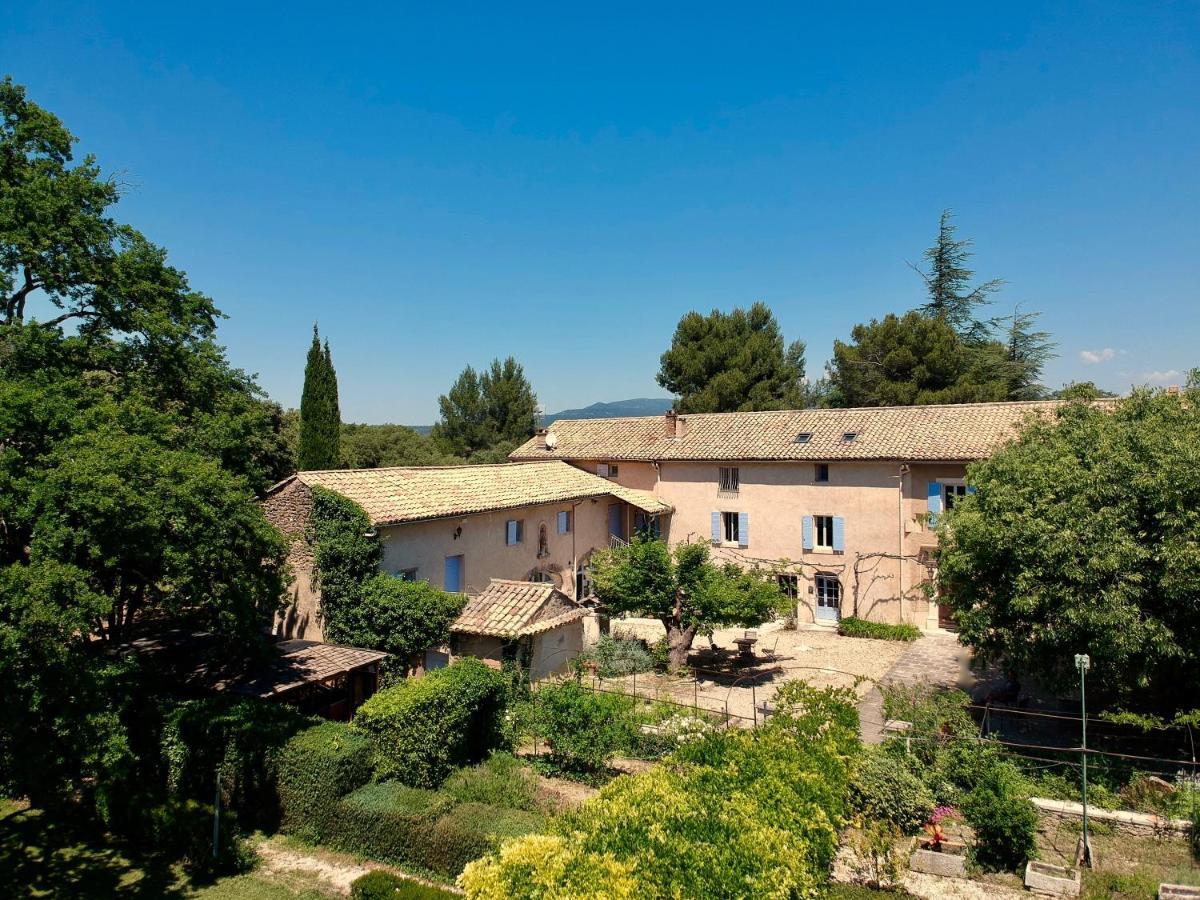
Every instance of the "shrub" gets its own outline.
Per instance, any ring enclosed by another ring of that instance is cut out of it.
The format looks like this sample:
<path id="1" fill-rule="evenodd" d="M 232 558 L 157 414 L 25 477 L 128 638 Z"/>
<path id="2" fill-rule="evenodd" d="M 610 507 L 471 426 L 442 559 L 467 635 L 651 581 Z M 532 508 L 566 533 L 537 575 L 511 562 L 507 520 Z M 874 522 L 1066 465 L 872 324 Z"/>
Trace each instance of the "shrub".
<path id="1" fill-rule="evenodd" d="M 509 753 L 497 752 L 476 767 L 463 768 L 452 773 L 443 786 L 442 791 L 459 803 L 478 803 L 524 810 L 535 810 L 538 784 L 537 776 L 526 766 Z"/>
<path id="2" fill-rule="evenodd" d="M 374 870 L 360 877 L 351 883 L 351 900 L 439 900 L 458 897 L 455 893 L 408 879 L 383 870 Z"/>
<path id="3" fill-rule="evenodd" d="M 377 860 L 405 865 L 425 866 L 430 844 L 430 833 L 436 818 L 451 805 L 449 799 L 431 791 L 406 786 L 396 782 L 366 784 L 340 800 L 326 830 L 325 841 L 338 849 L 363 854 Z"/>
<path id="4" fill-rule="evenodd" d="M 506 844 L 498 855 L 469 864 L 459 880 L 469 897 L 487 900 L 498 897 L 653 898 L 680 897 L 815 897 L 825 882 L 837 847 L 837 831 L 844 819 L 847 782 L 860 749 L 853 693 L 843 690 L 816 690 L 788 685 L 780 713 L 754 732 L 736 729 L 709 734 L 682 747 L 663 764 L 641 774 L 612 781 L 594 799 L 552 823 L 553 834 L 527 836 Z"/>
<path id="5" fill-rule="evenodd" d="M 354 725 L 371 736 L 376 753 L 376 772 L 380 778 L 394 778 L 416 787 L 437 787 L 455 767 L 478 762 L 501 743 L 506 687 L 504 676 L 475 659 L 467 658 L 419 677 L 409 678 L 372 696 L 358 711 Z"/>
<path id="6" fill-rule="evenodd" d="M 1200 861 L 1200 807 L 1194 807 L 1191 812 L 1190 819 L 1190 826 L 1188 832 L 1189 845 L 1194 856 Z"/>
<path id="7" fill-rule="evenodd" d="M 963 803 L 963 814 L 975 833 L 975 844 L 972 850 L 973 859 L 984 869 L 1014 870 L 1034 855 L 1038 820 L 1036 811 L 1030 802 L 1026 784 L 1018 769 L 1009 762 L 996 762 L 980 775 L 974 787 L 966 796 Z"/>
<path id="8" fill-rule="evenodd" d="M 149 817 L 152 824 L 151 836 L 155 849 L 183 862 L 184 868 L 193 879 L 209 880 L 217 876 L 233 874 L 249 870 L 256 860 L 255 851 L 243 838 L 232 813 L 222 812 L 217 853 L 214 857 L 212 841 L 214 812 L 213 806 L 189 799 L 179 800 L 172 799 L 150 810 Z"/>
<path id="9" fill-rule="evenodd" d="M 449 876 L 457 876 L 469 862 L 496 850 L 504 840 L 523 836 L 540 830 L 545 824 L 544 817 L 536 813 L 475 803 L 466 803 L 451 809 L 435 822 L 429 835 L 427 852 L 422 863 L 429 870 Z"/>
<path id="10" fill-rule="evenodd" d="M 339 799 L 367 782 L 371 777 L 372 751 L 368 739 L 343 723 L 327 722 L 296 734 L 280 752 L 277 765 L 277 778 L 282 828 L 311 841 L 322 840 Z"/>
<path id="11" fill-rule="evenodd" d="M 249 699 L 219 697 L 177 703 L 165 712 L 160 750 L 166 767 L 168 794 L 173 799 L 206 801 L 212 799 L 214 774 L 220 772 L 223 807 L 238 811 L 240 821 L 249 827 L 275 828 L 279 820 L 275 767 L 280 750 L 293 735 L 313 724 L 313 720 L 288 705 Z"/>
<path id="12" fill-rule="evenodd" d="M 592 649 L 581 656 L 584 660 L 595 661 L 597 674 L 603 678 L 614 678 L 647 671 L 653 667 L 654 662 L 643 641 L 615 639 L 608 635 L 602 635 Z"/>
<path id="13" fill-rule="evenodd" d="M 855 617 L 846 617 L 839 621 L 838 630 L 841 635 L 852 637 L 910 642 L 918 639 L 921 635 L 920 630 L 911 624 L 890 624 L 871 621 Z"/>
<path id="14" fill-rule="evenodd" d="M 635 712 L 637 701 L 626 695 L 594 691 L 573 680 L 544 685 L 536 695 L 535 726 L 537 732 L 550 746 L 551 759 L 560 767 L 593 771 L 605 767 L 616 752 L 632 745 L 636 731 Z"/>
<path id="15" fill-rule="evenodd" d="M 864 756 L 851 787 L 851 803 L 855 811 L 866 819 L 886 822 L 907 834 L 915 832 L 923 826 L 933 811 L 934 799 L 929 789 L 910 771 L 895 759 L 877 750 Z"/>

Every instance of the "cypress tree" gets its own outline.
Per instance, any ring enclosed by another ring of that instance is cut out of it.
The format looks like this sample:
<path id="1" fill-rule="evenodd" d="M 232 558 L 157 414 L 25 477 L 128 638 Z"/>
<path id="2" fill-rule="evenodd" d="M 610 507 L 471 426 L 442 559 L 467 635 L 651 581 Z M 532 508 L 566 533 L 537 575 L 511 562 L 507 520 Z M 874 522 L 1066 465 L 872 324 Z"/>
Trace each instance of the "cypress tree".
<path id="1" fill-rule="evenodd" d="M 330 469 L 339 466 L 340 440 L 340 415 L 337 392 L 337 383 L 327 340 L 322 350 L 317 324 L 314 324 L 312 343 L 308 352 L 300 411 L 300 433 L 297 466 L 302 470 Z"/>

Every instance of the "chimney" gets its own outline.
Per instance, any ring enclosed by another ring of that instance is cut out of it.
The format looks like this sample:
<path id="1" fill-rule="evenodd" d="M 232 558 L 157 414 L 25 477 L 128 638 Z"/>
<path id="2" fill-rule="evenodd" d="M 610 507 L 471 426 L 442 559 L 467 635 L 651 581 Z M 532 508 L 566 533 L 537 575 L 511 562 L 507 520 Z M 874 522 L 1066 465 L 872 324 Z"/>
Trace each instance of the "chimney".
<path id="1" fill-rule="evenodd" d="M 674 409 L 670 409 L 665 413 L 664 422 L 664 433 L 667 438 L 682 438 L 686 433 L 686 419 L 679 416 Z"/>

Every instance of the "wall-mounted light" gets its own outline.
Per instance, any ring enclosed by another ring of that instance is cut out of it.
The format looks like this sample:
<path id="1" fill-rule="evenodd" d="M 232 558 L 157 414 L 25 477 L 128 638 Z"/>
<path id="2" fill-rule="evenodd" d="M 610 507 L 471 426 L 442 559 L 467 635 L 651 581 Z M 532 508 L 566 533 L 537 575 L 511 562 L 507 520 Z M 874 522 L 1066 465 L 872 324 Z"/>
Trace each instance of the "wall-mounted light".
<path id="1" fill-rule="evenodd" d="M 453 538 L 456 540 L 461 536 L 463 528 L 460 524 L 456 528 L 453 534 Z"/>

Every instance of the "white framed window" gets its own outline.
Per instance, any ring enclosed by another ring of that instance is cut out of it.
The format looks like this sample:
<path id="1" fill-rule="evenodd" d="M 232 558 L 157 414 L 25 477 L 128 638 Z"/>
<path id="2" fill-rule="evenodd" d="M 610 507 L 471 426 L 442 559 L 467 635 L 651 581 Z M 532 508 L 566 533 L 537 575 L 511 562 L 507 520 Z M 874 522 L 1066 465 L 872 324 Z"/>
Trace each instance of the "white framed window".
<path id="1" fill-rule="evenodd" d="M 834 517 L 826 515 L 814 516 L 815 538 L 815 550 L 825 552 L 832 552 L 834 548 Z"/>
<path id="2" fill-rule="evenodd" d="M 719 491 L 722 493 L 735 494 L 739 491 L 740 473 L 738 467 L 719 467 L 718 474 Z"/>
<path id="3" fill-rule="evenodd" d="M 506 529 L 505 533 L 506 541 L 506 545 L 511 546 L 522 543 L 524 531 L 524 520 L 514 519 L 506 521 Z"/>
<path id="4" fill-rule="evenodd" d="M 396 577 L 403 581 L 410 582 L 415 582 L 417 578 L 418 569 L 414 567 L 399 570 L 394 573 Z"/>
<path id="5" fill-rule="evenodd" d="M 957 500 L 967 495 L 968 491 L 965 481 L 945 481 L 941 482 L 943 503 L 943 509 L 947 511 L 953 508 Z"/>
<path id="6" fill-rule="evenodd" d="M 619 474 L 619 466 L 615 463 L 599 463 L 597 466 L 597 473 L 600 477 L 613 478 L 617 478 Z"/>
<path id="7" fill-rule="evenodd" d="M 735 512 L 724 512 L 721 514 L 722 520 L 722 533 L 724 544 L 740 544 L 739 515 Z"/>
<path id="8" fill-rule="evenodd" d="M 557 533 L 561 535 L 570 533 L 572 529 L 572 513 L 569 509 L 557 512 Z"/>

